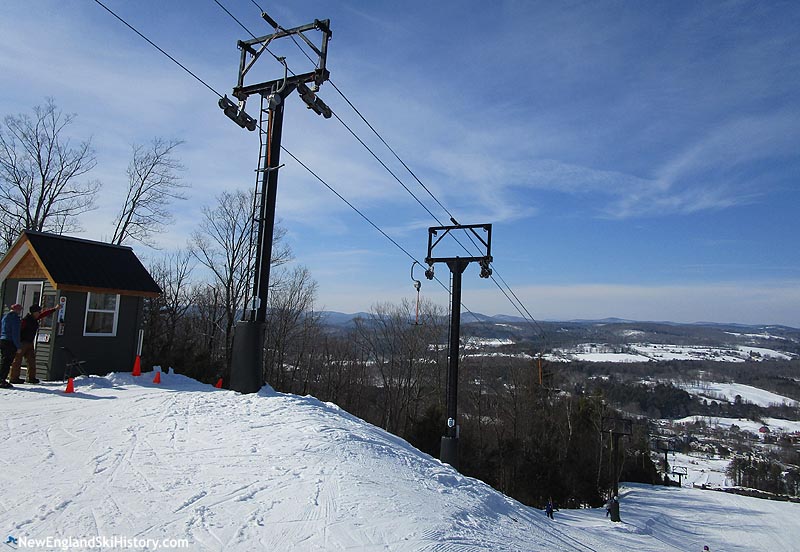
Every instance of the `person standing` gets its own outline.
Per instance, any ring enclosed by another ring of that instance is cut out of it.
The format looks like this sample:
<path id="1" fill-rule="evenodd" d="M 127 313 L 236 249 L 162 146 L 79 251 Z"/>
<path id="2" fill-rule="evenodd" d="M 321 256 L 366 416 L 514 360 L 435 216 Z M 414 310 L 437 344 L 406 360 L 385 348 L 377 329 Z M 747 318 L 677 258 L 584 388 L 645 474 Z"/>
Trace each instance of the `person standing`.
<path id="1" fill-rule="evenodd" d="M 42 311 L 40 305 L 33 305 L 29 308 L 29 312 L 21 321 L 20 339 L 21 345 L 20 349 L 16 354 L 11 366 L 10 373 L 9 382 L 13 384 L 19 384 L 24 382 L 20 377 L 22 359 L 25 358 L 27 369 L 26 383 L 35 384 L 41 382 L 36 377 L 36 366 L 35 349 L 34 344 L 39 327 L 39 321 L 61 308 L 60 304 L 55 307 Z"/>
<path id="2" fill-rule="evenodd" d="M 0 388 L 13 388 L 13 385 L 6 380 L 12 363 L 21 346 L 20 334 L 21 324 L 20 314 L 23 308 L 21 304 L 13 304 L 10 308 L 9 312 L 4 316 L 0 322 Z"/>
<path id="3" fill-rule="evenodd" d="M 550 498 L 547 503 L 546 506 L 545 510 L 546 514 L 550 519 L 554 519 L 553 515 L 554 509 L 553 503 L 552 502 L 552 498 Z"/>

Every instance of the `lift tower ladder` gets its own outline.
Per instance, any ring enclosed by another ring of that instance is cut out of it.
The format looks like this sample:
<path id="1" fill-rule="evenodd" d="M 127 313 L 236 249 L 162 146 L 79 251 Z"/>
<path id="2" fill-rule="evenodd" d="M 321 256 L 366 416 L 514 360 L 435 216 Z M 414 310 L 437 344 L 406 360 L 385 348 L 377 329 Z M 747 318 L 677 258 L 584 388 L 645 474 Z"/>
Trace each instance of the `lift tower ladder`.
<path id="1" fill-rule="evenodd" d="M 246 288 L 245 307 L 242 311 L 242 320 L 252 319 L 259 305 L 257 298 L 258 283 L 255 279 L 255 265 L 256 259 L 254 253 L 256 246 L 256 230 L 261 221 L 260 207 L 263 203 L 262 189 L 267 188 L 266 177 L 267 173 L 264 169 L 266 162 L 269 135 L 268 128 L 268 101 L 265 96 L 261 95 L 258 126 L 259 144 L 258 162 L 255 170 L 256 176 L 250 215 L 250 228 L 248 242 L 248 253 L 246 275 L 248 283 Z M 253 298 L 249 297 L 250 291 L 251 277 L 253 286 Z"/>
<path id="2" fill-rule="evenodd" d="M 233 345 L 230 385 L 232 389 L 247 393 L 259 391 L 263 383 L 263 349 L 277 191 L 278 170 L 280 166 L 281 140 L 285 99 L 296 90 L 307 107 L 325 118 L 331 118 L 332 111 L 316 94 L 319 88 L 330 76 L 326 68 L 328 43 L 331 37 L 330 20 L 316 20 L 312 23 L 289 29 L 282 28 L 265 12 L 261 16 L 275 31 L 271 34 L 242 41 L 237 44 L 241 51 L 237 83 L 231 93 L 238 103 L 225 96 L 219 100 L 219 105 L 227 116 L 241 127 L 253 131 L 258 127 L 260 136 L 259 166 L 253 213 L 257 229 L 255 243 L 255 259 L 253 271 L 253 297 L 249 316 L 237 323 Z M 251 69 L 272 42 L 285 37 L 300 37 L 318 56 L 315 69 L 311 72 L 290 75 L 285 58 L 275 57 L 283 66 L 283 77 L 251 84 L 245 79 Z M 254 93 L 262 96 L 258 122 L 246 112 L 246 102 Z M 319 31 L 321 37 L 318 47 L 305 35 L 312 31 Z"/>

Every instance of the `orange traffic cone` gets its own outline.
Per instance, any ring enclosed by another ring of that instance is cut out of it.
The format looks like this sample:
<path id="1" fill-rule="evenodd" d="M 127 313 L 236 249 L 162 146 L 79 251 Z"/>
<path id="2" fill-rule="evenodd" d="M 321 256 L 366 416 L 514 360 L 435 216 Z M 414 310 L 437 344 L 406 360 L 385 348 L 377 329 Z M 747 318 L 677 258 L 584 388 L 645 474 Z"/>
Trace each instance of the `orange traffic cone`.
<path id="1" fill-rule="evenodd" d="M 140 356 L 138 354 L 135 359 L 135 360 L 132 372 L 132 376 L 141 376 Z"/>
<path id="2" fill-rule="evenodd" d="M 154 384 L 160 384 L 161 382 L 161 373 L 160 371 L 156 371 L 155 374 L 153 381 Z"/>
<path id="3" fill-rule="evenodd" d="M 223 380 L 222 378 L 219 378 L 217 382 L 214 386 L 216 388 L 220 389 L 222 388 Z"/>
<path id="4" fill-rule="evenodd" d="M 70 377 L 67 384 L 66 388 L 64 392 L 67 393 L 73 393 L 75 392 L 74 387 L 74 382 L 72 377 Z"/>

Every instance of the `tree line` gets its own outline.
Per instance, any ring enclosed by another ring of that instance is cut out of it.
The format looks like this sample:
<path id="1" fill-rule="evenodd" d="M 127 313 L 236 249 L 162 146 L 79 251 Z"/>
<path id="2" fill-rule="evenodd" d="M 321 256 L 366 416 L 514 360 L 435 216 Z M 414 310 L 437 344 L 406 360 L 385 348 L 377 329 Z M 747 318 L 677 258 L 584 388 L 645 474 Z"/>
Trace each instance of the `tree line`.
<path id="1" fill-rule="evenodd" d="M 419 308 L 419 323 L 414 323 L 418 306 L 408 301 L 378 304 L 346 329 L 331 329 L 314 310 L 315 284 L 306 270 L 277 271 L 285 276 L 270 290 L 263 370 L 263 379 L 278 391 L 312 396 L 335 403 L 352 414 L 402 437 L 421 450 L 437 457 L 445 425 L 445 392 L 447 377 L 447 315 L 442 307 L 423 301 Z M 546 388 L 540 385 L 532 362 L 517 357 L 463 356 L 459 381 L 460 468 L 463 473 L 479 478 L 524 503 L 542 507 L 550 496 L 562 506 L 599 506 L 608 496 L 615 477 L 628 481 L 661 482 L 650 457 L 647 425 L 636 426 L 633 437 L 623 439 L 624 451 L 612 463 L 609 434 L 603 430 L 603 417 L 617 415 L 600 394 L 560 392 L 557 376 L 551 377 Z M 189 258 L 187 254 L 154 274 L 167 293 L 151 301 L 148 310 L 150 362 L 167 362 L 179 372 L 211 383 L 229 367 L 228 313 L 221 293 L 213 294 L 214 286 L 185 287 L 182 301 L 177 286 Z"/>

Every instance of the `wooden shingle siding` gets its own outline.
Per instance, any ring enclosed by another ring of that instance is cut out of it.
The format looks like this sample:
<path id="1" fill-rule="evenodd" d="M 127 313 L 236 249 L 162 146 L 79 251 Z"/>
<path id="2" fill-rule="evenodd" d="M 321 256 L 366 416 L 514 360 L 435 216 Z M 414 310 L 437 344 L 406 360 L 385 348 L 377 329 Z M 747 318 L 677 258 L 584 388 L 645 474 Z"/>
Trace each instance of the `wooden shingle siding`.
<path id="1" fill-rule="evenodd" d="M 30 252 L 27 252 L 20 261 L 14 268 L 9 275 L 9 278 L 20 279 L 45 279 L 46 275 L 34 257 Z"/>

